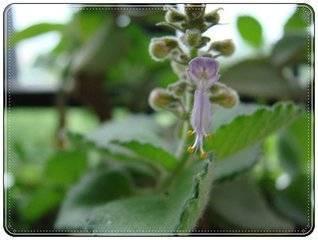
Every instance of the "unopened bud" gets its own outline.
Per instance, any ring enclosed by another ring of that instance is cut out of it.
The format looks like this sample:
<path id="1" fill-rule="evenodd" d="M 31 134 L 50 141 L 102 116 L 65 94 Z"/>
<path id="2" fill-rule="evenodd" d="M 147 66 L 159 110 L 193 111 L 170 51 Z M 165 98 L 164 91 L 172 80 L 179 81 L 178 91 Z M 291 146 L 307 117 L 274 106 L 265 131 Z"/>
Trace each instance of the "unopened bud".
<path id="1" fill-rule="evenodd" d="M 220 83 L 215 83 L 211 88 L 211 93 L 210 100 L 211 102 L 219 105 L 226 108 L 231 108 L 238 104 L 239 100 L 239 99 L 238 95 L 236 91 L 229 87 L 224 84 Z"/>
<path id="2" fill-rule="evenodd" d="M 198 47 L 201 43 L 202 38 L 201 33 L 198 29 L 188 29 L 182 37 L 183 38 L 181 38 L 184 44 L 191 47 Z"/>
<path id="3" fill-rule="evenodd" d="M 232 40 L 231 39 L 227 39 L 222 41 L 217 41 L 213 42 L 210 49 L 214 50 L 225 56 L 229 56 L 233 54 L 235 50 L 235 46 Z"/>
<path id="4" fill-rule="evenodd" d="M 185 7 L 185 12 L 189 19 L 193 19 L 192 20 L 202 17 L 205 11 L 205 5 L 201 4 L 187 4 Z"/>
<path id="5" fill-rule="evenodd" d="M 170 52 L 178 46 L 178 42 L 176 38 L 170 37 L 164 37 L 160 38 L 152 38 L 149 47 L 149 52 L 152 58 L 157 61 L 161 61 L 166 59 L 169 56 Z"/>
<path id="6" fill-rule="evenodd" d="M 218 11 L 222 9 L 223 8 L 220 8 L 216 9 L 205 15 L 204 18 L 205 21 L 213 25 L 214 25 L 218 24 L 220 19 L 220 15 L 219 15 Z"/>
<path id="7" fill-rule="evenodd" d="M 151 91 L 151 92 L 148 99 L 149 103 L 149 104 L 154 110 L 158 110 L 168 108 L 176 102 L 176 98 L 170 93 L 166 90 L 162 88 L 156 88 Z"/>
<path id="8" fill-rule="evenodd" d="M 180 80 L 182 81 L 178 81 L 175 83 L 171 84 L 168 86 L 168 90 L 176 97 L 178 97 L 182 96 L 185 92 L 187 88 L 188 85 L 186 81 L 184 81 Z"/>
<path id="9" fill-rule="evenodd" d="M 173 8 L 169 8 L 169 9 L 166 13 L 165 18 L 166 22 L 171 23 L 175 23 L 184 21 L 186 18 L 186 16 L 184 14 Z"/>

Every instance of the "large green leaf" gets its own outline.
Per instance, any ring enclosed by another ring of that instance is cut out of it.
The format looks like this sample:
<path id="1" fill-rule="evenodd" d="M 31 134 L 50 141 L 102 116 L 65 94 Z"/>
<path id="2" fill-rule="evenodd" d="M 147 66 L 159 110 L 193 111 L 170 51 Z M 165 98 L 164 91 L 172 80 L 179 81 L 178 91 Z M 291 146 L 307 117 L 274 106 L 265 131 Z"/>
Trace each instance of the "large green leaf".
<path id="1" fill-rule="evenodd" d="M 141 143 L 135 140 L 131 140 L 133 141 L 124 142 L 120 142 L 116 141 L 115 143 L 130 150 L 134 153 L 139 157 L 149 160 L 161 165 L 163 167 L 168 170 L 173 170 L 177 165 L 177 160 L 175 156 L 161 148 L 153 145 L 149 143 Z"/>
<path id="2" fill-rule="evenodd" d="M 260 23 L 254 18 L 250 16 L 239 16 L 237 20 L 237 27 L 239 32 L 244 40 L 252 46 L 257 48 L 261 46 L 263 42 L 263 36 L 262 27 Z"/>
<path id="3" fill-rule="evenodd" d="M 272 232 L 284 230 L 285 231 L 294 232 L 293 224 L 289 221 L 281 217 L 276 213 L 272 211 L 270 207 L 267 203 L 260 190 L 254 182 L 251 176 L 243 176 L 232 181 L 228 181 L 217 185 L 212 189 L 212 197 L 210 202 L 210 206 L 213 210 L 213 211 L 226 220 L 226 221 L 239 227 L 240 232 L 246 230 L 258 231 L 262 232 L 264 230 Z"/>
<path id="4" fill-rule="evenodd" d="M 291 103 L 278 103 L 271 107 L 263 107 L 259 109 L 252 114 L 248 115 L 243 115 L 236 118 L 230 123 L 219 128 L 213 135 L 213 136 L 206 141 L 206 149 L 215 153 L 217 157 L 221 159 L 231 155 L 251 145 L 253 145 L 261 141 L 266 137 L 292 121 L 299 115 L 300 109 Z"/>
<path id="5" fill-rule="evenodd" d="M 84 232 L 91 232 L 107 234 L 145 234 L 154 233 L 152 234 L 188 233 L 192 230 L 206 205 L 209 197 L 209 191 L 212 181 L 212 163 L 208 160 L 196 162 L 186 169 L 177 175 L 167 191 L 141 194 L 128 198 L 106 202 L 95 207 L 76 203 L 80 191 L 86 191 L 91 188 L 99 189 L 99 186 L 89 186 L 81 187 L 80 185 L 76 187 L 77 191 L 73 190 L 63 205 L 56 224 L 57 228 L 69 231 L 73 229 L 80 229 Z M 109 181 L 109 184 L 117 184 L 113 181 Z M 114 187 L 110 189 L 120 189 Z"/>
<path id="6" fill-rule="evenodd" d="M 64 30 L 65 26 L 64 24 L 52 23 L 39 23 L 26 28 L 20 31 L 14 33 L 11 37 L 10 42 L 11 44 L 15 44 L 23 40 L 30 38 L 35 37 L 42 34 L 54 31 L 60 32 Z"/>
<path id="7" fill-rule="evenodd" d="M 231 87 L 240 93 L 240 95 L 243 95 L 251 97 L 256 97 L 273 99 L 290 99 L 293 93 L 289 87 L 289 83 L 282 75 L 279 70 L 271 63 L 269 59 L 261 59 L 250 59 L 244 60 L 226 69 L 222 75 L 222 81 L 227 85 Z"/>
<path id="8" fill-rule="evenodd" d="M 133 193 L 133 187 L 130 182 L 130 179 L 126 172 L 119 169 L 112 170 L 105 167 L 91 170 L 78 184 L 73 187 L 67 195 L 58 216 L 57 222 L 57 226 L 61 226 L 65 229 L 70 228 L 76 229 L 85 227 L 86 219 L 93 209 L 110 201 L 128 196 Z"/>

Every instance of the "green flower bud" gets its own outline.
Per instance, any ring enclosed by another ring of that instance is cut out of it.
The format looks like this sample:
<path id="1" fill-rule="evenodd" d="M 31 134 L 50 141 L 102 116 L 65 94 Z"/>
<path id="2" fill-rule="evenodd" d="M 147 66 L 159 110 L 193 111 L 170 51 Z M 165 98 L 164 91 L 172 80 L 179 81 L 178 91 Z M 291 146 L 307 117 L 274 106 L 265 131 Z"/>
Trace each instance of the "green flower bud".
<path id="1" fill-rule="evenodd" d="M 185 12 L 189 19 L 194 20 L 199 18 L 203 16 L 205 11 L 205 5 L 201 4 L 187 4 L 185 7 Z"/>
<path id="2" fill-rule="evenodd" d="M 174 49 L 178 46 L 178 42 L 176 38 L 172 37 L 163 37 L 159 38 L 152 38 L 149 47 L 149 52 L 152 58 L 157 61 L 161 61 L 166 59 L 169 55 L 173 49 Z"/>
<path id="3" fill-rule="evenodd" d="M 191 47 L 198 47 L 201 43 L 202 39 L 201 32 L 197 29 L 188 29 L 182 37 L 183 38 L 181 38 L 184 44 Z"/>
<path id="4" fill-rule="evenodd" d="M 219 105 L 226 108 L 231 108 L 238 104 L 239 100 L 239 97 L 236 91 L 229 87 L 224 84 L 220 83 L 215 83 L 211 88 L 210 93 L 211 91 L 210 100 L 211 102 Z"/>
<path id="5" fill-rule="evenodd" d="M 186 81 L 181 80 L 176 82 L 172 84 L 171 83 L 168 87 L 168 89 L 175 97 L 179 97 L 182 96 L 185 92 L 186 90 L 188 85 Z"/>
<path id="6" fill-rule="evenodd" d="M 217 41 L 213 42 L 210 49 L 214 50 L 225 56 L 229 56 L 233 54 L 235 50 L 235 46 L 232 40 L 231 39 L 227 39 L 222 41 Z"/>
<path id="7" fill-rule="evenodd" d="M 148 99 L 149 104 L 154 110 L 158 110 L 170 108 L 172 106 L 177 102 L 177 99 L 170 93 L 166 90 L 162 88 L 156 88 L 151 91 L 151 92 Z"/>
<path id="8" fill-rule="evenodd" d="M 213 25 L 214 25 L 218 24 L 220 19 L 220 15 L 219 15 L 218 11 L 222 9 L 223 8 L 219 8 L 217 9 L 216 9 L 209 13 L 204 16 L 204 20 L 209 23 Z"/>
<path id="9" fill-rule="evenodd" d="M 186 16 L 182 13 L 173 8 L 169 8 L 169 9 L 166 13 L 165 18 L 166 22 L 171 23 L 176 23 L 181 22 L 186 20 Z"/>

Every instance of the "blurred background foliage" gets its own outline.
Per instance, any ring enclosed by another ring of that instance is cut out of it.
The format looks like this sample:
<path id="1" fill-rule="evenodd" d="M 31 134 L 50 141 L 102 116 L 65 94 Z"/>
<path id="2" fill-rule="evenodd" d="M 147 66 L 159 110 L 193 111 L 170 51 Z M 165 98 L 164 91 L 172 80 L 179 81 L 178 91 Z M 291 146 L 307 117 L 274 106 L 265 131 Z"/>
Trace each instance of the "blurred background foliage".
<path id="1" fill-rule="evenodd" d="M 87 208 L 117 199 L 125 198 L 156 185 L 159 171 L 150 164 L 145 166 L 135 157 L 121 159 L 120 151 L 115 155 L 103 149 L 110 141 L 134 138 L 153 141 L 171 151 L 175 148 L 178 122 L 168 113 L 153 113 L 148 106 L 147 100 L 150 90 L 157 86 L 165 87 L 178 79 L 167 62 L 153 62 L 148 53 L 148 47 L 151 37 L 174 33 L 164 27 L 154 26 L 164 17 L 164 11 L 158 11 L 115 8 L 111 11 L 88 7 L 82 7 L 75 11 L 67 23 L 40 22 L 10 35 L 9 48 L 14 48 L 24 41 L 54 31 L 60 35 L 58 44 L 50 51 L 38 57 L 34 64 L 45 69 L 55 69 L 58 74 L 59 84 L 56 93 L 56 105 L 48 107 L 13 107 L 7 110 L 7 170 L 5 174 L 7 197 L 8 229 L 38 229 L 53 230 L 61 206 L 77 206 L 77 213 L 68 216 L 71 220 L 85 215 Z M 311 104 L 309 100 L 313 83 L 312 74 L 312 11 L 306 6 L 298 6 L 283 26 L 272 26 L 283 29 L 283 35 L 266 50 L 262 24 L 254 16 L 240 15 L 236 20 L 236 27 L 242 39 L 253 51 L 246 57 L 237 59 L 234 63 L 223 65 L 221 81 L 237 90 L 243 103 L 234 110 L 216 110 L 214 128 L 229 122 L 238 115 L 253 112 L 258 104 L 271 105 L 280 100 L 291 100 L 303 108 L 305 112 L 293 124 L 271 135 L 261 142 L 220 166 L 216 174 L 220 173 L 211 193 L 211 199 L 203 216 L 199 222 L 197 229 L 259 229 L 311 229 L 311 197 L 310 193 L 312 153 L 311 144 Z M 78 106 L 67 106 L 71 98 Z M 85 140 L 76 134 L 84 134 Z"/>

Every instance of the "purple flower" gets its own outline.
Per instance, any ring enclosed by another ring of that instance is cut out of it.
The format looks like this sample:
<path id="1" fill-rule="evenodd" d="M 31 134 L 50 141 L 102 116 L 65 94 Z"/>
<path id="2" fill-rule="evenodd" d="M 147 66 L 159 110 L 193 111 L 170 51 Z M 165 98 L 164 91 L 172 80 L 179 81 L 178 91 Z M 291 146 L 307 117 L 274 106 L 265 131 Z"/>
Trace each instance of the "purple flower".
<path id="1" fill-rule="evenodd" d="M 194 95 L 194 102 L 191 117 L 191 124 L 196 135 L 195 141 L 193 145 L 189 147 L 189 151 L 192 152 L 196 151 L 199 149 L 201 153 L 201 157 L 206 157 L 206 154 L 203 148 L 203 138 L 206 137 L 210 127 L 212 114 L 211 109 L 211 105 L 208 94 L 209 89 L 219 78 L 219 67 L 218 63 L 215 59 L 207 57 L 197 57 L 190 62 L 188 72 L 190 79 L 196 88 Z"/>

